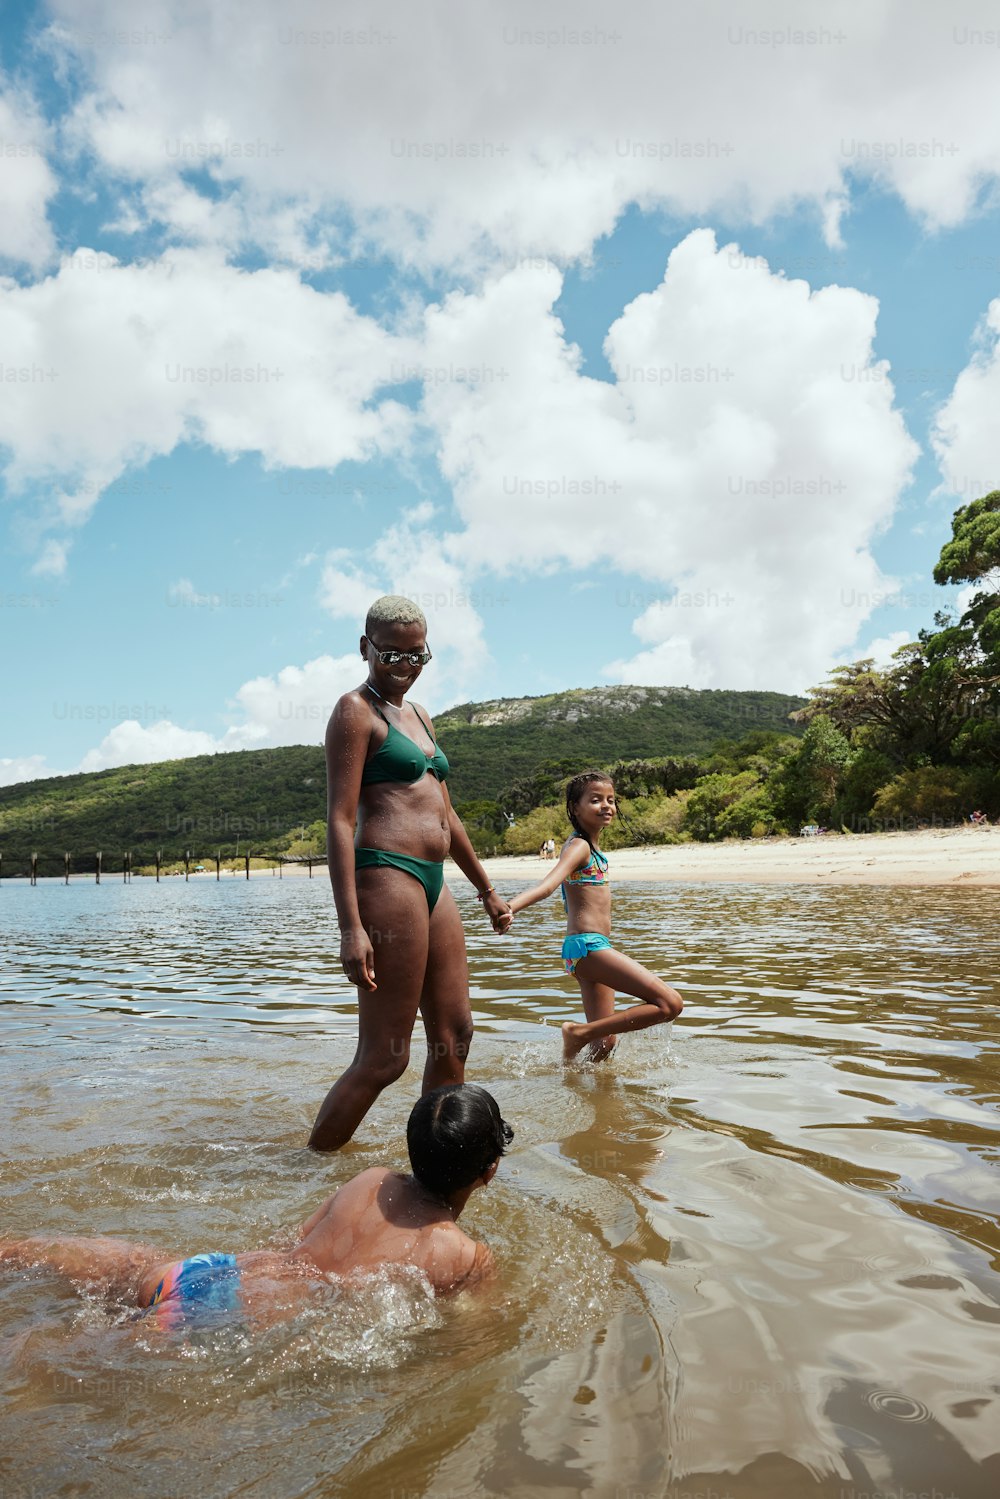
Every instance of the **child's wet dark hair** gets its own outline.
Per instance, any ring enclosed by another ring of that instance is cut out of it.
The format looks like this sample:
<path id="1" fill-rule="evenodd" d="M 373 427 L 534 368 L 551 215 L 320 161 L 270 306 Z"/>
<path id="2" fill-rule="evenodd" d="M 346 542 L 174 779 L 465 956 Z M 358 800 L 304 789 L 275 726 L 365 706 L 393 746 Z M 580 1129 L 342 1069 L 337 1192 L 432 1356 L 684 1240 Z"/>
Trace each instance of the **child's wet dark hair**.
<path id="1" fill-rule="evenodd" d="M 568 818 L 576 833 L 593 847 L 590 838 L 577 822 L 575 808 L 590 784 L 600 782 L 608 784 L 614 789 L 614 784 L 609 774 L 598 770 L 589 770 L 579 774 L 571 779 L 566 786 L 566 809 Z"/>
<path id="2" fill-rule="evenodd" d="M 513 1136 L 513 1129 L 502 1119 L 495 1099 L 482 1087 L 472 1084 L 453 1084 L 440 1087 L 423 1096 L 411 1111 L 407 1127 L 407 1144 L 413 1174 L 424 1187 L 440 1196 L 447 1196 L 472 1184 L 504 1153 Z"/>

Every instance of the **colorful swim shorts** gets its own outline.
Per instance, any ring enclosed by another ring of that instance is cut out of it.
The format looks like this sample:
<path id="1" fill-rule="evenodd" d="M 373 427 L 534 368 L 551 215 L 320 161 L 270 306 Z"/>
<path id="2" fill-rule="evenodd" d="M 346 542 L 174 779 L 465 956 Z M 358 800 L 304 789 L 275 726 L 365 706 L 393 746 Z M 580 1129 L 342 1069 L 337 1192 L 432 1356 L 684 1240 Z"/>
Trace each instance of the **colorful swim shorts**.
<path id="1" fill-rule="evenodd" d="M 562 947 L 562 956 L 567 974 L 575 974 L 576 965 L 590 953 L 611 948 L 610 940 L 601 934 L 588 932 L 568 935 L 564 940 Z"/>
<path id="2" fill-rule="evenodd" d="M 153 1294 L 147 1309 L 159 1309 L 168 1325 L 184 1322 L 195 1312 L 231 1312 L 240 1309 L 239 1287 L 240 1272 L 234 1255 L 213 1252 L 195 1255 L 169 1267 Z"/>

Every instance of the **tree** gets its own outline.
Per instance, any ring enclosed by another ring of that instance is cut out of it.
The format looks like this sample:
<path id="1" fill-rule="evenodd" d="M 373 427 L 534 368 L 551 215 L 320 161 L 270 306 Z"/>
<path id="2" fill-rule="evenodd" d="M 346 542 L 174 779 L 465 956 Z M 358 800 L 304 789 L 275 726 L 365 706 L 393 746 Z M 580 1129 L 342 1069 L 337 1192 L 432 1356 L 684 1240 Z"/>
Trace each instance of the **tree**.
<path id="1" fill-rule="evenodd" d="M 950 583 L 975 583 L 1000 569 L 1000 489 L 973 501 L 955 512 L 952 523 L 953 534 L 951 542 L 945 544 L 933 572 L 934 580 L 939 585 Z"/>

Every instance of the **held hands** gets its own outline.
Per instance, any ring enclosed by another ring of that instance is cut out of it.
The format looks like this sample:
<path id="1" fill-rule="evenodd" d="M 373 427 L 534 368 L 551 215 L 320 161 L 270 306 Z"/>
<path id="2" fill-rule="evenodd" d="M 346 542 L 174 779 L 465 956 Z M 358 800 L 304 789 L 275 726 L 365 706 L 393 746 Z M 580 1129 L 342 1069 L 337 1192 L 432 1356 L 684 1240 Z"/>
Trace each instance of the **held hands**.
<path id="1" fill-rule="evenodd" d="M 493 930 L 498 934 L 504 934 L 509 930 L 513 917 L 511 910 L 506 901 L 492 888 L 481 897 L 484 910 L 490 920 Z"/>
<path id="2" fill-rule="evenodd" d="M 355 931 L 342 930 L 340 949 L 340 960 L 348 981 L 360 989 L 371 992 L 377 989 L 374 966 L 374 952 L 367 934 L 362 928 Z"/>

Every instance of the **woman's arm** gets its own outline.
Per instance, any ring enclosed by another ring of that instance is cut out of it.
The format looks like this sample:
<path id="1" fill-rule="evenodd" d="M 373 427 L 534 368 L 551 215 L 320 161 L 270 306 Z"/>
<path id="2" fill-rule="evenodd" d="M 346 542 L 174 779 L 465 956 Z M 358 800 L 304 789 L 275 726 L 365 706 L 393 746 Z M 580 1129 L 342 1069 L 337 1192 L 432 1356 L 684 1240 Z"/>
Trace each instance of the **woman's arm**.
<path id="1" fill-rule="evenodd" d="M 510 900 L 510 910 L 513 915 L 521 910 L 550 896 L 569 874 L 582 867 L 590 857 L 590 848 L 584 839 L 574 838 L 567 845 L 557 863 L 539 884 L 527 890 L 518 893 Z"/>
<path id="2" fill-rule="evenodd" d="M 442 783 L 442 788 L 450 831 L 450 855 L 482 897 L 483 907 L 495 931 L 504 931 L 509 925 L 510 912 L 506 901 L 495 890 L 472 845 L 464 825 L 452 806 L 446 785 Z"/>
<path id="3" fill-rule="evenodd" d="M 371 715 L 353 693 L 340 698 L 331 715 L 326 732 L 326 754 L 328 809 L 327 824 L 327 860 L 341 934 L 340 959 L 349 982 L 370 992 L 376 989 L 373 949 L 360 917 L 356 890 L 354 842 L 362 775 L 371 733 Z"/>

